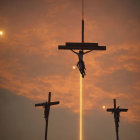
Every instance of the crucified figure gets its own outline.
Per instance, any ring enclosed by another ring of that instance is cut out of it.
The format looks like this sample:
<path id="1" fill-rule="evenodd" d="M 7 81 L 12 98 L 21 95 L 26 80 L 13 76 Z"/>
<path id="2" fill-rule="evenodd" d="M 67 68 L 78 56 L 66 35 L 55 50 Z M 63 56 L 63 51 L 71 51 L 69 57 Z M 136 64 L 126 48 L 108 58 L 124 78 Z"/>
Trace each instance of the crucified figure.
<path id="1" fill-rule="evenodd" d="M 74 51 L 75 50 L 70 50 L 73 52 L 78 55 L 79 60 L 77 64 L 78 69 L 79 67 L 80 74 L 81 72 L 83 79 L 86 74 L 85 71 L 86 70 L 85 65 L 83 59 L 83 55 L 84 55 L 92 51 L 92 50 L 84 52 L 82 51 L 84 50 L 80 50 L 79 53 Z"/>

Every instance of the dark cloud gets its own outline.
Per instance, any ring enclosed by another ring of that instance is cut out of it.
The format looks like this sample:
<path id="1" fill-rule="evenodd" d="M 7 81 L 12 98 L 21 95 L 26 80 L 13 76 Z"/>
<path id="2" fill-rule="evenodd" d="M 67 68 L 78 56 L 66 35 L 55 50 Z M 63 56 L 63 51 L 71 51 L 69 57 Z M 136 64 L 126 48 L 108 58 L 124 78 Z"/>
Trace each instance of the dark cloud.
<path id="1" fill-rule="evenodd" d="M 0 130 L 1 132 L 0 139 L 6 140 L 10 138 L 11 139 L 17 139 L 21 140 L 26 139 L 28 140 L 33 139 L 35 140 L 44 138 L 44 126 L 43 109 L 39 108 L 34 108 L 34 104 L 40 101 L 33 101 L 26 98 L 22 96 L 14 95 L 10 91 L 3 89 L 1 89 L 0 100 L 0 110 L 1 114 L 0 119 Z M 55 107 L 52 107 L 50 113 L 49 123 L 48 136 L 49 139 L 54 139 L 58 138 L 62 139 L 62 140 L 67 138 L 69 140 L 73 139 L 74 140 L 78 139 L 78 135 L 77 135 L 79 128 L 79 116 L 76 114 L 70 113 L 72 112 L 68 110 L 59 106 Z M 107 138 L 110 140 L 114 138 L 115 134 L 113 115 L 110 113 L 108 113 L 103 110 L 101 110 L 101 106 L 97 109 L 93 111 L 93 110 L 88 114 L 83 116 L 83 122 L 84 130 L 83 128 L 84 134 L 84 138 L 96 139 L 100 139 Z M 134 136 L 136 140 L 140 137 L 136 137 L 139 133 L 139 126 L 135 124 L 131 124 L 127 123 L 127 121 L 122 118 L 122 113 L 121 115 L 120 134 L 120 138 L 125 139 L 131 140 Z M 122 102 L 118 102 L 121 103 L 122 105 Z"/>
<path id="2" fill-rule="evenodd" d="M 22 140 L 26 139 L 28 140 L 33 139 L 35 140 L 40 139 L 44 139 L 44 134 L 45 124 L 43 112 L 43 109 L 37 108 L 33 105 L 37 102 L 33 101 L 32 101 L 22 96 L 13 95 L 12 93 L 4 89 L 1 89 L 0 100 L 0 114 L 1 112 L 0 121 L 0 130 L 1 132 L 0 139 L 6 140 L 10 138 L 11 139 L 17 139 Z M 51 139 L 55 139 L 59 137 L 59 138 L 64 139 L 67 137 L 69 137 L 66 139 L 70 140 L 72 138 L 76 140 L 78 131 L 78 126 L 77 119 L 78 116 L 73 114 L 67 110 L 59 107 L 55 108 L 51 108 L 49 122 L 49 133 L 48 138 Z"/>

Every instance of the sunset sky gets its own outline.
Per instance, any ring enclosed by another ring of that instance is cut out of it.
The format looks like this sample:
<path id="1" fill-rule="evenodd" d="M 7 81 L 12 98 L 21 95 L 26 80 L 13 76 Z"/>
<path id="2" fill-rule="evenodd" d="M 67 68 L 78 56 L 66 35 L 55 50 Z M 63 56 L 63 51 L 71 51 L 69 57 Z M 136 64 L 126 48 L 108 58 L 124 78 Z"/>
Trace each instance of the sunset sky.
<path id="1" fill-rule="evenodd" d="M 52 101 L 59 100 L 61 105 L 51 108 L 49 123 L 49 127 L 48 140 L 79 140 L 79 72 L 77 68 L 73 69 L 78 60 L 77 56 L 70 51 L 66 51 L 58 50 L 58 45 L 63 45 L 67 42 L 81 42 L 81 0 L 0 0 L 0 31 L 3 31 L 3 35 L 0 35 L 0 140 L 44 140 L 44 126 L 43 109 L 36 109 L 33 104 L 48 100 L 48 92 L 52 91 Z M 83 140 L 115 140 L 115 134 L 114 119 L 112 114 L 105 111 L 102 106 L 113 107 L 113 98 L 116 98 L 118 105 L 123 108 L 128 108 L 128 112 L 121 114 L 119 131 L 121 140 L 139 140 L 140 136 L 140 47 L 140 0 L 85 0 L 85 42 L 92 42 L 107 46 L 107 51 L 94 51 L 84 56 L 84 60 L 87 74 L 83 80 Z"/>

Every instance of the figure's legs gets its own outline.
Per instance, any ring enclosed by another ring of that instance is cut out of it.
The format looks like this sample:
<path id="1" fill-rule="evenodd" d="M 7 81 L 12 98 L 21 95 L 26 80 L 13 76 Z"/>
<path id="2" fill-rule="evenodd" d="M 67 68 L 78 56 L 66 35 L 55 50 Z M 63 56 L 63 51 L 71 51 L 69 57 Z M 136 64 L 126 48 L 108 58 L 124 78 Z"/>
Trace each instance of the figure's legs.
<path id="1" fill-rule="evenodd" d="M 86 73 L 80 73 L 82 74 L 82 78 L 84 78 L 85 74 Z"/>
<path id="2" fill-rule="evenodd" d="M 83 65 L 83 69 L 86 70 L 85 66 L 84 61 L 82 61 Z"/>
<path id="3" fill-rule="evenodd" d="M 85 65 L 83 60 L 82 64 L 83 62 L 83 71 L 84 75 L 86 75 L 85 70 L 86 70 Z"/>
<path id="4" fill-rule="evenodd" d="M 80 60 L 77 64 L 77 66 L 79 69 L 80 71 L 80 69 L 82 66 L 81 67 L 81 62 Z"/>
<path id="5" fill-rule="evenodd" d="M 85 74 L 86 76 L 85 69 L 85 65 L 83 61 L 79 61 L 77 64 L 77 66 L 83 78 L 84 78 Z"/>
<path id="6" fill-rule="evenodd" d="M 84 77 L 86 74 L 85 75 L 85 71 L 84 67 L 82 67 L 81 72 L 83 79 Z"/>

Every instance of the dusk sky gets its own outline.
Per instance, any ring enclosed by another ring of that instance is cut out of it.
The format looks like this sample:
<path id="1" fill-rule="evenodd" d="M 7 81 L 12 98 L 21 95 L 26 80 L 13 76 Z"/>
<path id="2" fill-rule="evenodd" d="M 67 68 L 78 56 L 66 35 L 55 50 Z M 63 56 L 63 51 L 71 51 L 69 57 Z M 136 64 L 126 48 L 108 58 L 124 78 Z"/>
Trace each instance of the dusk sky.
<path id="1" fill-rule="evenodd" d="M 79 58 L 70 51 L 58 50 L 58 45 L 63 45 L 67 42 L 81 42 L 81 0 L 0 0 L 0 31 L 3 31 L 3 35 L 0 36 L 0 140 L 44 140 L 44 129 L 45 124 L 43 110 L 34 107 L 34 104 L 48 100 L 48 92 L 52 91 L 52 101 L 59 100 L 61 104 L 51 108 L 49 119 L 49 123 L 48 140 L 79 140 L 79 72 L 77 68 L 73 69 Z M 83 140 L 115 140 L 115 127 L 113 114 L 105 111 L 101 106 L 113 107 L 113 99 L 116 98 L 118 105 L 123 108 L 128 108 L 128 113 L 121 113 L 119 133 L 120 133 L 120 140 L 139 140 L 140 136 L 140 0 L 85 0 L 85 42 L 89 42 L 98 43 L 102 46 L 107 46 L 107 51 L 94 51 L 84 56 L 84 60 L 86 67 L 86 75 L 83 81 Z"/>

